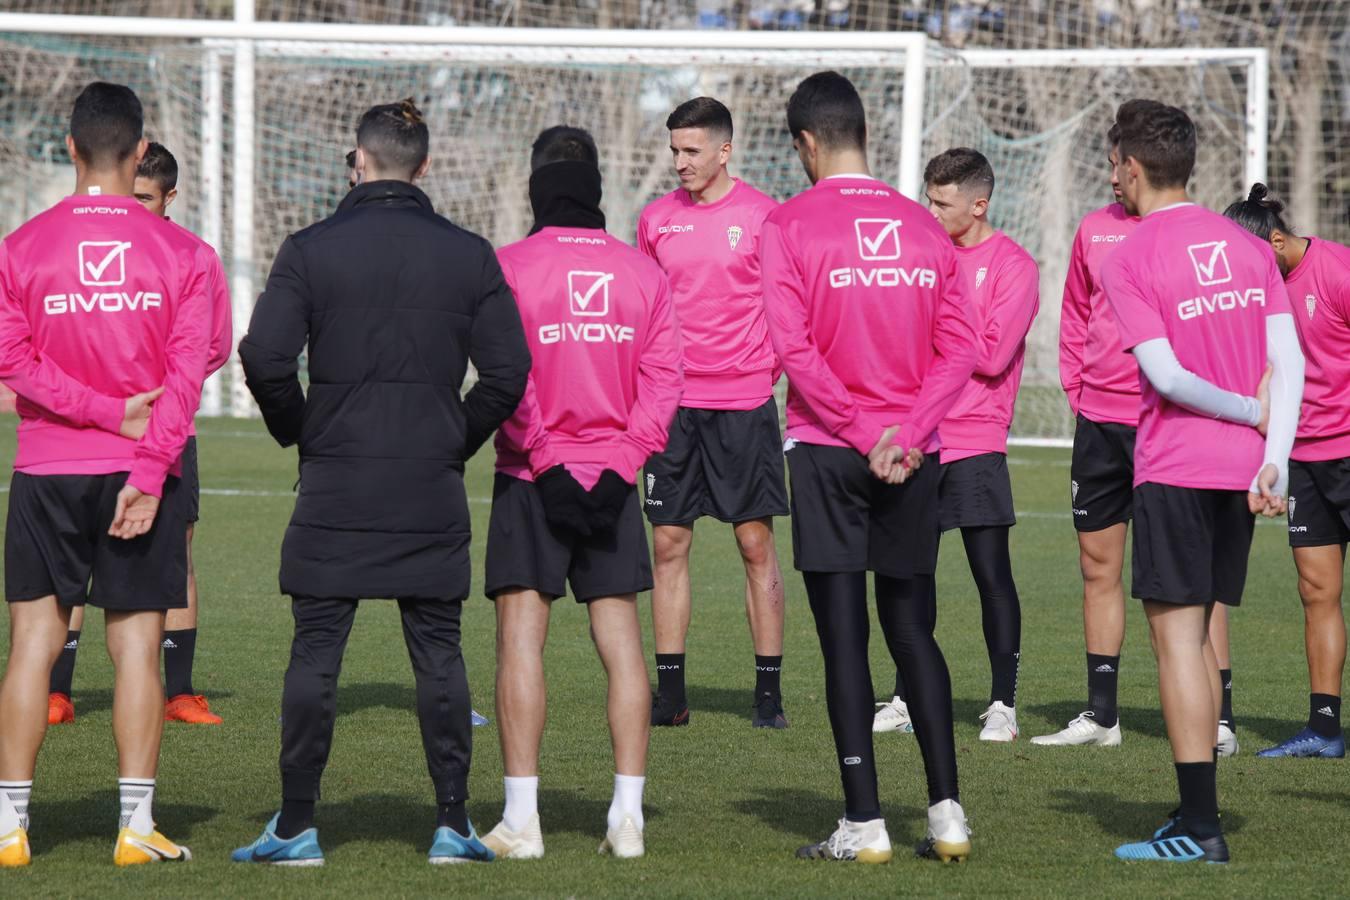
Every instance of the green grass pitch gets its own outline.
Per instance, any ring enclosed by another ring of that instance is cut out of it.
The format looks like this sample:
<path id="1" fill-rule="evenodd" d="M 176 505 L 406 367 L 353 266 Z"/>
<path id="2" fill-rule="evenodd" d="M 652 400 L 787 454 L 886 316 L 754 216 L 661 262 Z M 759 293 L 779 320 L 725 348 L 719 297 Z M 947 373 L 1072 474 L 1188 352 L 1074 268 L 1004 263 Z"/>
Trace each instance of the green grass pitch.
<path id="1" fill-rule="evenodd" d="M 287 870 L 232 865 L 228 851 L 252 840 L 279 803 L 278 708 L 292 624 L 276 580 L 280 540 L 292 506 L 295 454 L 275 447 L 257 422 L 208 420 L 201 426 L 202 514 L 195 551 L 203 604 L 195 684 L 226 719 L 223 728 L 166 727 L 156 812 L 164 831 L 194 851 L 191 864 L 118 871 L 110 862 L 117 812 L 109 666 L 97 613 L 87 625 L 75 681 L 76 723 L 51 730 L 40 758 L 32 806 L 34 863 L 28 870 L 0 872 L 0 897 L 425 896 L 433 892 L 519 896 L 848 896 L 908 894 L 1215 897 L 1307 894 L 1341 890 L 1350 785 L 1343 762 L 1256 760 L 1253 752 L 1296 731 L 1305 715 L 1306 673 L 1293 565 L 1280 526 L 1258 526 L 1245 605 L 1234 615 L 1235 704 L 1242 752 L 1220 764 L 1220 794 L 1234 863 L 1227 867 L 1124 864 L 1110 856 L 1115 844 L 1150 833 L 1173 803 L 1175 787 L 1142 612 L 1131 600 L 1121 685 L 1124 746 L 1115 750 L 1036 748 L 1026 738 L 1059 727 L 1080 710 L 1085 694 L 1077 547 L 1068 514 L 1068 451 L 1014 449 L 1012 472 L 1020 522 L 1013 532 L 1014 565 L 1025 614 L 1018 714 L 1024 736 L 1012 745 L 982 745 L 976 738 L 989 682 L 977 601 L 959 540 L 944 541 L 939 576 L 939 636 L 953 675 L 962 799 L 973 825 L 974 855 L 961 867 L 917 860 L 905 851 L 924 833 L 924 778 L 913 736 L 877 736 L 882 804 L 897 855 L 880 867 L 796 861 L 792 851 L 829 834 L 843 809 L 823 700 L 821 662 L 800 579 L 792 570 L 787 521 L 778 528 L 788 591 L 784 699 L 792 727 L 784 733 L 749 728 L 753 657 L 744 620 L 742 576 L 729 529 L 706 520 L 697 527 L 693 564 L 694 616 L 688 649 L 692 727 L 653 732 L 647 778 L 647 858 L 627 863 L 598 857 L 613 770 L 604 716 L 604 677 L 588 638 L 585 612 L 569 599 L 557 604 L 547 656 L 551 712 L 543 746 L 540 801 L 548 856 L 536 862 L 434 868 L 425 863 L 435 815 L 413 712 L 412 680 L 393 604 L 372 601 L 361 607 L 342 674 L 337 732 L 317 817 L 327 868 Z M 491 452 L 474 459 L 467 478 L 474 524 L 475 592 L 464 612 L 464 643 L 475 705 L 493 718 L 493 609 L 478 593 L 490 487 Z M 477 728 L 469 814 L 484 832 L 499 819 L 503 793 L 496 728 Z M 878 695 L 888 694 L 892 670 L 879 634 L 874 632 L 870 659 Z M 649 597 L 639 599 L 651 663 Z M 0 447 L 13 454 L 11 418 Z"/>

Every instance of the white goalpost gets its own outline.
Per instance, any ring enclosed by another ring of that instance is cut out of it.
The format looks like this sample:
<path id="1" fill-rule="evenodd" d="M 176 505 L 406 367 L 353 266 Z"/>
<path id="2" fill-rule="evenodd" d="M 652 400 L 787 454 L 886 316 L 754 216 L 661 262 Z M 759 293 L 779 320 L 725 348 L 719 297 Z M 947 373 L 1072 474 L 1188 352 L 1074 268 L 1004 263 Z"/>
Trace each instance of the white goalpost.
<path id="1" fill-rule="evenodd" d="M 1268 60 L 1265 49 L 1020 51 L 942 49 L 920 32 L 641 31 L 358 25 L 254 21 L 251 0 L 236 0 L 234 20 L 200 20 L 0 13 L 0 89 L 21 87 L 13 103 L 0 102 L 0 128 L 23 117 L 24 91 L 31 105 L 51 101 L 33 78 L 40 71 L 67 85 L 99 76 L 131 84 L 147 103 L 147 133 L 171 146 L 184 168 L 185 222 L 221 251 L 231 277 L 236 334 L 242 335 L 269 261 L 285 235 L 330 213 L 346 189 L 342 157 L 351 146 L 356 115 L 371 104 L 412 95 L 427 112 L 433 143 L 433 171 L 423 185 L 442 213 L 501 244 L 528 230 L 527 148 L 539 129 L 565 120 L 591 129 L 602 149 L 608 219 L 613 233 L 630 239 L 640 207 L 671 187 L 663 119 L 680 100 L 706 92 L 727 101 L 736 118 L 736 173 L 781 199 L 806 187 L 786 133 L 783 105 L 799 78 L 821 68 L 837 68 L 856 82 L 867 106 L 873 171 L 918 198 L 924 161 L 949 146 L 972 145 L 989 155 L 998 176 L 994 222 L 1031 251 L 1042 267 L 1042 310 L 1028 343 L 1027 370 L 1013 438 L 1024 443 L 1063 443 L 1072 434 L 1055 367 L 1059 298 L 1072 230 L 1084 213 L 1109 201 L 1102 144 L 1115 104 L 1130 96 L 1157 96 L 1187 108 L 1198 122 L 1204 147 L 1193 188 L 1200 201 L 1217 206 L 1265 174 Z M 202 412 L 249 416 L 252 406 L 236 361 L 207 387 Z M 17 163 L 56 181 L 52 163 L 20 157 Z M 34 198 L 10 206 L 31 215 Z"/>

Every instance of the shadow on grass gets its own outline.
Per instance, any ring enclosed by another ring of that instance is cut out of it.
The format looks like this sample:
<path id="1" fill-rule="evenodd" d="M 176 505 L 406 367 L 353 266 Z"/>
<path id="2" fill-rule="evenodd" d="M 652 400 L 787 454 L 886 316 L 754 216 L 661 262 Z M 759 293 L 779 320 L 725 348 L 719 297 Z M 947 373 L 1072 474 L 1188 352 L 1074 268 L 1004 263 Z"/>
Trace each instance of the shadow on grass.
<path id="1" fill-rule="evenodd" d="M 117 788 L 112 787 L 86 795 L 79 799 L 45 802 L 39 794 L 35 795 L 32 816 L 41 828 L 41 848 L 45 850 L 85 839 L 102 839 L 107 841 L 109 852 L 117 832 L 116 827 L 120 814 L 120 803 Z M 220 809 L 204 805 L 156 802 L 153 807 L 157 826 L 172 839 L 190 844 L 195 827 L 216 817 Z"/>
<path id="2" fill-rule="evenodd" d="M 364 682 L 340 685 L 337 692 L 338 712 L 339 717 L 356 713 L 367 709 L 384 708 L 416 714 L 416 695 L 411 674 L 407 683 L 381 682 Z"/>
<path id="3" fill-rule="evenodd" d="M 1033 705 L 1018 705 L 1019 723 L 1028 733 L 1040 734 L 1039 725 L 1032 726 L 1031 717 L 1037 717 L 1045 720 L 1051 726 L 1050 730 L 1057 730 L 1084 711 L 1085 705 L 1078 701 L 1062 701 Z M 1122 730 L 1167 739 L 1166 728 L 1160 708 L 1124 706 L 1118 710 Z"/>
<path id="4" fill-rule="evenodd" d="M 838 793 L 821 793 L 798 789 L 775 789 L 763 788 L 753 796 L 733 801 L 732 807 L 742 814 L 755 817 L 774 830 L 787 835 L 804 844 L 822 840 L 832 832 L 843 811 L 843 799 Z M 886 804 L 883 797 L 883 813 L 892 832 L 897 833 L 912 825 L 926 821 L 926 811 L 919 808 Z"/>
<path id="5" fill-rule="evenodd" d="M 1298 719 L 1263 717 L 1242 715 L 1239 695 L 1236 712 L 1237 726 L 1239 738 L 1243 739 L 1243 732 L 1255 733 L 1262 741 L 1260 748 L 1253 748 L 1253 752 L 1257 749 L 1264 749 L 1287 740 L 1306 726 L 1306 720 Z"/>
<path id="6" fill-rule="evenodd" d="M 753 718 L 753 706 L 754 694 L 752 680 L 747 676 L 745 687 L 740 689 L 702 685 L 690 685 L 687 690 L 688 700 L 691 711 L 691 718 L 701 711 L 724 713 L 732 715 L 750 722 Z M 791 719 L 791 709 L 786 709 L 787 716 Z"/>
<path id="7" fill-rule="evenodd" d="M 1049 794 L 1054 810 L 1071 815 L 1094 819 L 1103 832 L 1114 837 L 1141 840 L 1150 835 L 1164 823 L 1169 810 L 1152 801 L 1139 801 L 1126 799 L 1114 794 L 1098 791 L 1076 791 L 1058 788 Z M 1241 831 L 1245 824 L 1245 816 L 1224 810 L 1223 815 L 1223 831 L 1231 836 Z"/>
<path id="8" fill-rule="evenodd" d="M 1307 800 L 1323 802 L 1341 806 L 1350 812 L 1350 791 L 1332 792 L 1323 792 L 1307 790 L 1284 790 L 1279 792 L 1284 796 L 1300 800 Z"/>
<path id="9" fill-rule="evenodd" d="M 77 715 L 111 711 L 113 704 L 113 692 L 110 688 L 82 689 L 77 685 L 72 696 Z M 208 700 L 227 699 L 233 697 L 233 691 L 214 690 L 209 693 Z"/>

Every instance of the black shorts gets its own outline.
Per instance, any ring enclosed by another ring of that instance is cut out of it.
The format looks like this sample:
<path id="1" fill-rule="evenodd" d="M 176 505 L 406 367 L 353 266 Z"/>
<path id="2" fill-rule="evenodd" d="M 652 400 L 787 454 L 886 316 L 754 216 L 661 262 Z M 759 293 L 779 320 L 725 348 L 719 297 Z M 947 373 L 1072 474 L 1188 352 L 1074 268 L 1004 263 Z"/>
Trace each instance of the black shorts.
<path id="1" fill-rule="evenodd" d="M 1135 489 L 1132 582 L 1132 595 L 1137 599 L 1180 605 L 1204 604 L 1214 601 L 1233 607 L 1241 604 L 1254 528 L 1254 516 L 1248 509 L 1246 491 L 1194 489 L 1146 482 Z"/>
<path id="2" fill-rule="evenodd" d="M 1016 522 L 1006 454 L 990 452 L 940 465 L 940 530 L 945 531 L 962 528 L 1013 526 Z"/>
<path id="3" fill-rule="evenodd" d="M 1291 547 L 1310 547 L 1347 544 L 1350 540 L 1350 457 L 1333 460 L 1306 462 L 1291 460 L 1288 493 L 1288 520 L 1289 542 Z"/>
<path id="4" fill-rule="evenodd" d="M 6 599 L 12 602 L 30 601 L 54 594 L 64 606 L 90 605 L 112 611 L 163 610 L 187 607 L 187 554 L 181 481 L 173 476 L 166 478 L 157 517 L 149 533 L 128 541 L 107 534 L 114 515 L 117 494 L 126 482 L 127 473 L 100 475 L 56 475 L 34 476 L 15 472 L 12 478 L 5 541 Z"/>
<path id="5" fill-rule="evenodd" d="M 194 434 L 188 437 L 182 456 L 182 485 L 184 516 L 188 524 L 196 523 L 200 517 L 200 489 L 197 438 Z"/>
<path id="6" fill-rule="evenodd" d="M 888 485 L 871 475 L 865 456 L 850 448 L 796 443 L 786 452 L 791 478 L 792 502 L 792 539 L 796 569 L 809 572 L 854 572 L 868 570 L 897 579 L 932 574 L 936 567 L 938 544 L 938 502 L 939 466 L 927 462 L 902 485 Z"/>
<path id="7" fill-rule="evenodd" d="M 1075 431 L 1071 467 L 1071 507 L 1075 529 L 1081 532 L 1095 532 L 1131 520 L 1133 497 L 1135 427 L 1114 423 L 1098 423 L 1078 414 Z"/>
<path id="8" fill-rule="evenodd" d="M 613 532 L 602 536 L 581 537 L 568 530 L 554 528 L 547 523 L 535 483 L 499 473 L 495 475 L 485 565 L 485 593 L 490 599 L 509 589 L 534 590 L 553 599 L 565 595 L 568 582 L 578 602 L 647 591 L 653 587 L 651 562 L 635 487 Z"/>
<path id="9" fill-rule="evenodd" d="M 679 408 L 670 428 L 667 449 L 649 458 L 645 467 L 645 512 L 652 525 L 688 525 L 705 515 L 733 524 L 789 513 L 784 475 L 782 443 L 776 402 L 772 397 L 756 409 L 746 411 Z"/>

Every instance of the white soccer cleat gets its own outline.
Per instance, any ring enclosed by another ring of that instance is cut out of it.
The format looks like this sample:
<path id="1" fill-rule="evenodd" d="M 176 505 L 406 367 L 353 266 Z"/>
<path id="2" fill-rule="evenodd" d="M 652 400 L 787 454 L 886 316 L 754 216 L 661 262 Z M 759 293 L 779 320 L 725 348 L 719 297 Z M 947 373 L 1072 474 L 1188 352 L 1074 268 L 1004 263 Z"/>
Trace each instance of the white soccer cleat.
<path id="1" fill-rule="evenodd" d="M 1095 722 L 1091 711 L 1084 711 L 1068 723 L 1064 729 L 1053 734 L 1038 736 L 1031 739 L 1032 744 L 1044 746 L 1092 746 L 1115 747 L 1121 745 L 1121 733 L 1119 721 L 1108 729 Z"/>
<path id="2" fill-rule="evenodd" d="M 970 828 L 961 805 L 954 800 L 948 799 L 928 808 L 928 829 L 925 842 L 921 846 L 919 855 L 938 859 L 945 863 L 965 861 L 971 853 Z"/>
<path id="3" fill-rule="evenodd" d="M 872 729 L 873 733 L 891 732 L 913 733 L 913 725 L 908 711 L 906 702 L 898 697 L 893 697 L 890 701 L 877 704 L 877 710 L 875 714 Z"/>
<path id="4" fill-rule="evenodd" d="M 994 701 L 979 718 L 985 723 L 978 738 L 982 741 L 993 742 L 1013 742 L 1019 734 L 1015 713 L 1015 709 L 1004 704 L 1000 701 Z"/>
<path id="5" fill-rule="evenodd" d="M 607 829 L 606 837 L 599 846 L 598 853 L 602 855 L 611 855 L 617 858 L 637 858 L 645 855 L 645 847 L 643 833 L 630 816 L 625 816 L 618 829 Z"/>
<path id="6" fill-rule="evenodd" d="M 892 857 L 892 848 L 883 818 L 878 818 L 864 822 L 855 822 L 840 818 L 837 829 L 825 841 L 798 849 L 796 856 L 801 859 L 844 861 L 854 861 L 869 864 L 881 864 L 889 862 Z"/>
<path id="7" fill-rule="evenodd" d="M 1237 755 L 1239 751 L 1239 744 L 1234 730 L 1228 724 L 1220 723 L 1218 727 L 1216 746 L 1219 757 L 1231 757 Z"/>
<path id="8" fill-rule="evenodd" d="M 539 818 L 537 813 L 530 818 L 525 827 L 518 831 L 510 830 L 504 821 L 498 823 L 482 840 L 483 844 L 492 850 L 498 859 L 536 859 L 544 857 L 544 846 Z"/>

